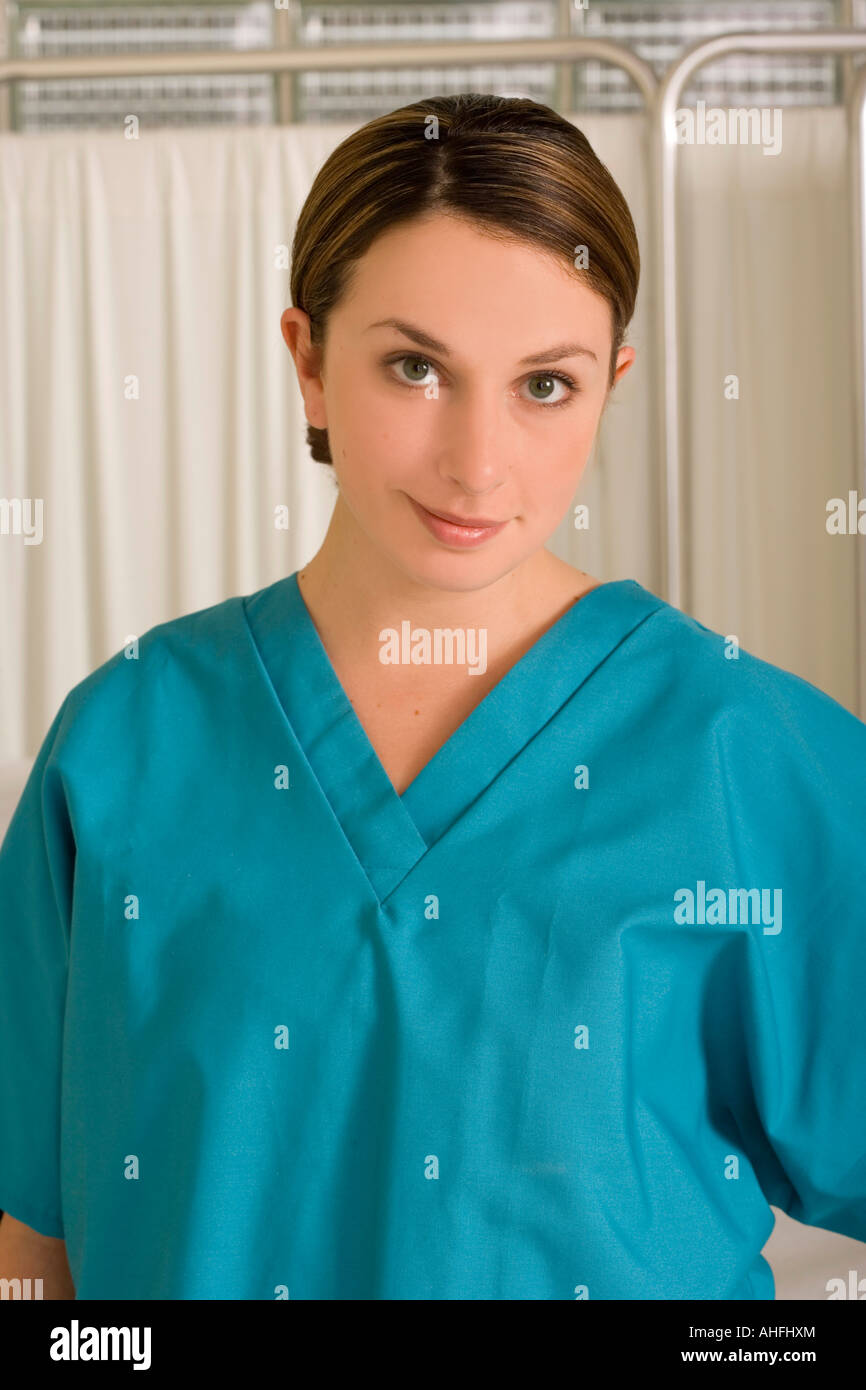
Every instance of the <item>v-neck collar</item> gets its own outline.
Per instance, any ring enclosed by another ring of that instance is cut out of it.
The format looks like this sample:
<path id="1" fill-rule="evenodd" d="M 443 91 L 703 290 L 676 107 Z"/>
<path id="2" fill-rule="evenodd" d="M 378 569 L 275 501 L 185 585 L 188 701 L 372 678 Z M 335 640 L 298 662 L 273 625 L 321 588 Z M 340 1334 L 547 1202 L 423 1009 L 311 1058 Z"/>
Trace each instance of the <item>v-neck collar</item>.
<path id="1" fill-rule="evenodd" d="M 631 579 L 603 582 L 580 597 L 532 645 L 481 700 L 403 792 L 398 795 L 336 674 L 293 573 L 243 600 L 246 619 L 278 703 L 335 818 L 382 905 L 404 877 L 462 815 L 620 642 L 665 602 Z"/>

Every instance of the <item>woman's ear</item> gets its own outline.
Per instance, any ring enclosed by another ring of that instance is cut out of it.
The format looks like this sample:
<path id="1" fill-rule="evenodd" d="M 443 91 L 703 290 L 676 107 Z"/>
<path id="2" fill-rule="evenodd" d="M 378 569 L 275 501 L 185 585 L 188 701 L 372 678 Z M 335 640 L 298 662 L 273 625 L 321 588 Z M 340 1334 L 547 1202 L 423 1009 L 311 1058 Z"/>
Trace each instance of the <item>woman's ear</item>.
<path id="1" fill-rule="evenodd" d="M 636 356 L 636 350 L 630 346 L 624 346 L 618 351 L 617 362 L 614 375 L 614 379 L 606 393 L 601 415 L 603 416 L 611 399 L 614 387 L 630 368 Z"/>
<path id="2" fill-rule="evenodd" d="M 280 322 L 282 335 L 292 355 L 304 404 L 306 418 L 309 424 L 321 429 L 327 429 L 323 384 L 323 351 L 311 342 L 310 319 L 306 312 L 291 306 L 283 311 Z"/>
<path id="3" fill-rule="evenodd" d="M 620 348 L 617 357 L 617 364 L 611 389 L 616 385 L 623 376 L 627 373 L 636 357 L 636 350 L 632 347 L 627 345 Z"/>

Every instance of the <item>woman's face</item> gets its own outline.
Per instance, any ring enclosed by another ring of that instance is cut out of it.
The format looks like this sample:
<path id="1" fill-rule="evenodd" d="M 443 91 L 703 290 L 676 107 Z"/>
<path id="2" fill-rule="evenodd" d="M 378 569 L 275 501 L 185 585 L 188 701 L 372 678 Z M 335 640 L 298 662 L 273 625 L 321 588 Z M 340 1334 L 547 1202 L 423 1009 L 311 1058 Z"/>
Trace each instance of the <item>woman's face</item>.
<path id="1" fill-rule="evenodd" d="M 496 239 L 471 223 L 438 213 L 399 226 L 380 236 L 356 265 L 349 289 L 329 317 L 324 357 L 309 347 L 307 314 L 293 308 L 285 310 L 281 328 L 296 361 L 308 422 L 327 431 L 341 496 L 362 541 L 418 582 L 449 589 L 476 589 L 493 582 L 537 552 L 557 528 L 571 502 L 590 453 L 607 394 L 607 374 L 612 342 L 610 309 L 605 299 L 579 282 L 574 273 L 532 247 Z M 419 508 L 464 519 L 499 522 L 499 529 L 474 534 L 430 521 Z M 635 351 L 625 346 L 618 355 L 617 379 L 629 368 Z"/>

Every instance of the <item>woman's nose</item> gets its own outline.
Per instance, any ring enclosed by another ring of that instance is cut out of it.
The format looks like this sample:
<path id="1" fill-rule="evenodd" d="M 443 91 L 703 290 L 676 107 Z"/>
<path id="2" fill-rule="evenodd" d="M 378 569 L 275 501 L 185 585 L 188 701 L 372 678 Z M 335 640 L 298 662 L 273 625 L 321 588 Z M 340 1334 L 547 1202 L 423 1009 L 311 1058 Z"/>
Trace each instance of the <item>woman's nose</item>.
<path id="1" fill-rule="evenodd" d="M 475 387 L 464 392 L 462 397 L 450 399 L 448 405 L 447 438 L 443 445 L 440 471 L 442 475 L 458 483 L 463 490 L 472 495 L 485 495 L 501 485 L 508 473 L 508 407 L 501 394 L 501 389 Z"/>

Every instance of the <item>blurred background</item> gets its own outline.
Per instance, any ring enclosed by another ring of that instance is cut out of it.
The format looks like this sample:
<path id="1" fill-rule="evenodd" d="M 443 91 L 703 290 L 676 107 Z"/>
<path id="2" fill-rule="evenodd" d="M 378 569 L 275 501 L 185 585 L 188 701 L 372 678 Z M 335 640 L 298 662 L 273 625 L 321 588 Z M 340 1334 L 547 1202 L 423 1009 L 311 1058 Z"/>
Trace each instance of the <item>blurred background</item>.
<path id="1" fill-rule="evenodd" d="M 567 514 L 551 548 L 601 579 L 631 578 L 670 598 L 670 420 L 662 408 L 665 386 L 674 391 L 683 504 L 676 524 L 685 578 L 678 605 L 708 626 L 816 685 L 862 718 L 866 709 L 862 535 L 827 533 L 827 503 L 866 497 L 863 457 L 857 82 L 866 52 L 866 6 L 858 0 L 590 0 L 473 0 L 304 3 L 0 3 L 0 390 L 0 837 L 36 752 L 66 692 L 127 641 L 157 623 L 268 584 L 311 559 L 324 535 L 335 494 L 329 471 L 309 459 L 301 399 L 278 320 L 289 299 L 289 253 L 297 214 L 318 168 L 337 143 L 369 118 L 429 95 L 472 90 L 533 97 L 578 123 L 627 196 L 638 231 L 644 265 L 638 307 L 628 338 L 638 357 L 609 405 L 576 500 L 589 507 L 590 528 L 577 532 Z M 567 62 L 507 51 L 469 62 L 459 51 L 436 57 L 434 45 L 602 38 L 641 59 L 657 88 L 691 45 L 726 33 L 805 34 L 860 31 L 863 52 L 736 52 L 704 63 L 687 78 L 678 105 L 781 111 L 782 147 L 772 155 L 753 144 L 687 144 L 676 148 L 676 371 L 664 349 L 657 105 L 622 63 L 580 54 Z M 828 1279 L 866 1278 L 866 1245 L 805 1227 L 780 1214 L 767 1250 L 780 1298 L 826 1299 Z M 292 71 L 195 72 L 201 54 L 300 54 Z M 23 65 L 69 59 L 115 61 L 112 74 Z M 122 66 L 140 54 L 163 57 L 162 71 L 142 75 Z M 403 63 L 369 58 L 391 44 L 407 45 Z"/>

